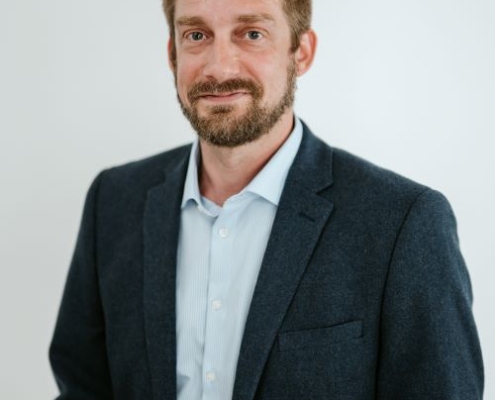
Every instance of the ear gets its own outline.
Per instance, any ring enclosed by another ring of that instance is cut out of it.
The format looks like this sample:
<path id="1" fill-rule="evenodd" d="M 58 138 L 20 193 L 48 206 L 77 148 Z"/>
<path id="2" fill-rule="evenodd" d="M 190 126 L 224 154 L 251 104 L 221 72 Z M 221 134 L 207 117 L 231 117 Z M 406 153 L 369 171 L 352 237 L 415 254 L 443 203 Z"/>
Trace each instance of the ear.
<path id="1" fill-rule="evenodd" d="M 317 37 L 315 32 L 311 29 L 302 34 L 300 40 L 299 47 L 295 53 L 295 57 L 297 68 L 297 75 L 300 76 L 307 72 L 310 68 L 313 62 L 315 56 L 317 44 Z"/>
<path id="2" fill-rule="evenodd" d="M 168 54 L 168 61 L 169 67 L 174 74 L 176 67 L 176 49 L 174 41 L 174 39 L 169 37 L 167 46 Z"/>

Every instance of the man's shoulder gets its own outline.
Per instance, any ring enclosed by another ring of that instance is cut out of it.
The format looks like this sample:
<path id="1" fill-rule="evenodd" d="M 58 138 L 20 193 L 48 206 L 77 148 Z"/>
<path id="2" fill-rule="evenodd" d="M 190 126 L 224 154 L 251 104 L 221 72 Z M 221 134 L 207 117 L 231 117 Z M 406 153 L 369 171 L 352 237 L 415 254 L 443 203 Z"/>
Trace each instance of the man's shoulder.
<path id="1" fill-rule="evenodd" d="M 101 172 L 97 179 L 101 194 L 105 197 L 112 198 L 117 196 L 144 197 L 150 188 L 161 184 L 167 179 L 173 179 L 179 181 L 185 177 L 191 146 L 192 145 L 188 144 L 141 159 L 112 167 Z"/>
<path id="2" fill-rule="evenodd" d="M 167 173 L 175 170 L 179 170 L 186 166 L 191 147 L 191 144 L 180 146 L 148 157 L 112 167 L 104 171 L 105 175 L 115 180 L 123 180 L 131 183 L 134 181 L 146 183 L 152 183 L 158 181 L 162 181 Z"/>
<path id="3" fill-rule="evenodd" d="M 448 201 L 440 192 L 391 170 L 382 167 L 361 157 L 342 149 L 331 146 L 309 132 L 305 145 L 306 149 L 303 164 L 309 163 L 312 172 L 320 175 L 320 180 L 332 183 L 320 194 L 329 199 L 336 206 L 350 210 L 357 215 L 365 215 L 369 218 L 373 215 L 380 215 L 384 218 L 394 215 L 402 215 L 414 205 L 419 206 L 430 212 L 438 211 L 451 213 Z M 297 174 L 303 176 L 304 172 Z M 328 176 L 324 180 L 322 176 Z"/>
<path id="4" fill-rule="evenodd" d="M 306 145 L 305 159 L 318 164 L 311 169 L 318 174 L 327 174 L 331 175 L 332 186 L 336 191 L 352 196 L 356 196 L 367 199 L 376 198 L 392 198 L 398 196 L 416 195 L 428 189 L 428 187 L 389 169 L 380 166 L 372 162 L 345 150 L 329 145 L 308 130 Z"/>
<path id="5" fill-rule="evenodd" d="M 191 144 L 187 144 L 171 149 L 143 158 L 112 167 L 111 169 L 114 173 L 128 175 L 136 174 L 140 176 L 155 172 L 156 171 L 163 171 L 175 166 L 188 158 L 189 153 L 191 148 Z"/>
<path id="6" fill-rule="evenodd" d="M 397 212 L 402 213 L 409 209 L 421 199 L 426 203 L 431 203 L 427 208 L 445 207 L 446 200 L 442 194 L 425 185 L 391 170 L 377 165 L 360 157 L 341 149 L 333 149 L 333 166 L 335 193 L 344 201 L 368 212 L 391 213 Z"/>
<path id="7" fill-rule="evenodd" d="M 369 187 L 371 186 L 382 189 L 386 187 L 392 189 L 396 188 L 402 191 L 405 190 L 422 191 L 428 188 L 424 185 L 396 172 L 378 165 L 368 160 L 342 149 L 336 148 L 332 148 L 333 156 L 333 172 L 336 179 L 341 179 L 346 181 L 348 185 L 360 187 Z"/>
<path id="8" fill-rule="evenodd" d="M 446 197 L 438 191 L 395 172 L 377 165 L 365 159 L 341 149 L 327 146 L 332 162 L 332 184 L 324 191 L 324 195 L 349 218 L 356 218 L 355 224 L 369 224 L 371 220 L 375 226 L 389 226 L 394 221 L 401 221 L 408 215 L 414 214 L 415 220 L 432 225 L 436 224 L 439 229 L 447 224 L 451 224 L 455 219 L 452 209 Z"/>

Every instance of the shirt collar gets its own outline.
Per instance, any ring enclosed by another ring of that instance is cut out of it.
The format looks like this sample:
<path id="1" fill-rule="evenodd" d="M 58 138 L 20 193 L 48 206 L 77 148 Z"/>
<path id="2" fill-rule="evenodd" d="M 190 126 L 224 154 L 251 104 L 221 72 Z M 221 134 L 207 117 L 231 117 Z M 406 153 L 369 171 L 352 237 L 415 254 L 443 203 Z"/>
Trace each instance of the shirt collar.
<path id="1" fill-rule="evenodd" d="M 296 117 L 294 117 L 295 124 L 291 133 L 284 143 L 263 168 L 240 193 L 249 192 L 264 198 L 277 206 L 279 202 L 287 175 L 297 153 L 302 139 L 303 129 L 301 121 Z M 181 208 L 185 207 L 189 200 L 195 201 L 198 206 L 202 207 L 201 195 L 199 190 L 198 177 L 198 168 L 200 156 L 199 140 L 197 138 L 193 143 L 190 154 L 182 201 Z"/>
<path id="2" fill-rule="evenodd" d="M 183 197 L 181 205 L 181 208 L 184 208 L 188 201 L 191 200 L 195 201 L 199 205 L 201 205 L 201 196 L 199 190 L 198 178 L 199 150 L 199 140 L 196 138 L 193 143 L 190 154 L 189 159 L 186 178 L 183 193 Z"/>

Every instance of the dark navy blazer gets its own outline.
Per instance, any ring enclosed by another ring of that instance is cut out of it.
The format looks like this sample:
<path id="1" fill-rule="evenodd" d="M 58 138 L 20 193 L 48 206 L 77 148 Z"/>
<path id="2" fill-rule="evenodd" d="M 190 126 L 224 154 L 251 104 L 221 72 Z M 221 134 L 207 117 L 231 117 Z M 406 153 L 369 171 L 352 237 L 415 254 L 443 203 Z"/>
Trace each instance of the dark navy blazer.
<path id="1" fill-rule="evenodd" d="M 469 277 L 458 246 L 455 219 L 448 203 L 441 194 L 323 143 L 305 127 L 302 144 L 289 173 L 279 205 L 248 316 L 238 362 L 233 400 L 319 399 L 324 400 L 482 400 L 483 368 L 480 347 L 471 308 L 472 296 Z M 175 283 L 180 207 L 190 145 L 101 173 L 95 181 L 88 194 L 77 244 L 71 265 L 50 352 L 52 367 L 63 399 L 167 400 L 176 398 Z"/>

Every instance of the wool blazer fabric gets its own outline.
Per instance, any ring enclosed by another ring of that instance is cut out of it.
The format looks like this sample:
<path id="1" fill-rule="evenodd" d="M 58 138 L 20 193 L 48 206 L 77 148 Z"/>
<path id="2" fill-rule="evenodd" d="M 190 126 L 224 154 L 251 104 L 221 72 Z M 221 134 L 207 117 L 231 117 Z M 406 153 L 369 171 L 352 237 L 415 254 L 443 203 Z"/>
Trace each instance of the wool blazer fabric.
<path id="1" fill-rule="evenodd" d="M 303 141 L 286 180 L 248 314 L 236 372 L 233 400 L 280 400 L 284 399 L 343 400 L 482 400 L 484 375 L 480 346 L 471 308 L 472 294 L 468 273 L 459 249 L 455 219 L 447 200 L 439 193 L 322 142 L 304 125 Z M 50 349 L 50 360 L 60 391 L 59 399 L 176 400 L 175 278 L 181 200 L 190 146 L 185 146 L 146 159 L 104 171 L 94 181 L 87 196 L 81 226 Z"/>

